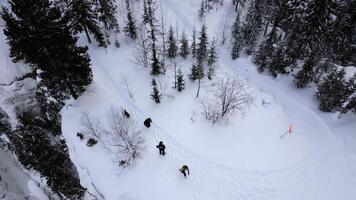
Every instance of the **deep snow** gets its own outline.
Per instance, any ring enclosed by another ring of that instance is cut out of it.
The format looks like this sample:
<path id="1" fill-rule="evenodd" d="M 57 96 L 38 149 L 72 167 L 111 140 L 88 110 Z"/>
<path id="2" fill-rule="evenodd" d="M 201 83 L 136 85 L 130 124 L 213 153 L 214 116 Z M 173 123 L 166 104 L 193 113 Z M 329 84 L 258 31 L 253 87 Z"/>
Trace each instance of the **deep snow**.
<path id="1" fill-rule="evenodd" d="M 229 54 L 229 45 L 220 48 L 219 55 L 218 77 L 228 75 L 244 78 L 255 97 L 255 102 L 247 111 L 245 115 L 236 115 L 226 123 L 211 125 L 199 116 L 199 108 L 195 95 L 198 83 L 190 82 L 186 76 L 187 89 L 180 93 L 173 89 L 173 68 L 168 66 L 166 76 L 158 79 L 163 96 L 163 102 L 157 106 L 149 97 L 151 91 L 149 70 L 136 65 L 132 62 L 133 43 L 126 38 L 119 49 L 109 48 L 105 50 L 91 46 L 90 52 L 94 77 L 94 82 L 77 101 L 70 101 L 62 111 L 62 131 L 69 147 L 70 155 L 79 172 L 82 184 L 100 199 L 142 200 L 153 199 L 187 200 L 192 199 L 204 200 L 295 199 L 329 199 L 352 200 L 356 195 L 356 131 L 355 115 L 346 115 L 338 119 L 337 114 L 325 114 L 317 110 L 317 104 L 313 96 L 313 87 L 303 90 L 295 89 L 291 82 L 292 77 L 280 76 L 276 79 L 257 72 L 254 64 L 244 54 L 236 61 L 231 60 Z M 81 123 L 82 114 L 87 113 L 105 123 L 107 112 L 111 107 L 126 108 L 137 122 L 146 139 L 146 148 L 134 167 L 126 169 L 119 168 L 115 150 L 107 140 L 90 148 L 76 136 L 76 132 L 85 130 Z M 197 14 L 200 2 L 192 0 L 163 0 L 161 4 L 167 22 L 178 28 L 180 32 L 184 29 L 189 36 L 195 25 L 199 32 L 200 23 Z M 212 11 L 206 18 L 209 38 L 215 37 L 221 38 L 223 27 L 230 23 L 234 16 L 231 6 L 226 6 L 217 11 Z M 2 36 L 0 56 L 0 77 L 0 83 L 7 83 L 23 70 L 22 66 L 12 67 Z M 167 156 L 160 157 L 155 147 L 161 139 L 167 145 Z M 191 168 L 191 175 L 185 180 L 177 170 L 185 163 Z M 191 61 L 178 60 L 179 65 L 185 75 L 189 73 Z M 154 124 L 149 130 L 141 124 L 146 117 L 152 117 Z M 203 80 L 202 95 L 209 90 L 210 81 Z M 293 131 L 281 140 L 280 136 L 287 131 L 289 124 L 293 124 Z M 125 78 L 135 98 L 130 98 L 125 84 Z M 2 102 L 1 106 L 6 108 L 11 117 L 11 109 Z M 262 100 L 270 103 L 262 106 Z M 140 10 L 135 10 L 138 17 Z M 81 37 L 81 44 L 86 41 Z M 88 194 L 87 199 L 93 198 Z"/>

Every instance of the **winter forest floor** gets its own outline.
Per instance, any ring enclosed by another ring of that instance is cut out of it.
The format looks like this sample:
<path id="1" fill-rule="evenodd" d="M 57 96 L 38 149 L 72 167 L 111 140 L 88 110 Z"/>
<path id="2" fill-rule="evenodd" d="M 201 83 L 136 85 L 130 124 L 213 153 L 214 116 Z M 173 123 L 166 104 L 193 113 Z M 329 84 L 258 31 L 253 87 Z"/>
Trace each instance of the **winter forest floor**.
<path id="1" fill-rule="evenodd" d="M 346 115 L 340 118 L 335 114 L 326 114 L 319 111 L 313 95 L 313 88 L 297 89 L 292 85 L 292 76 L 279 76 L 275 79 L 265 74 L 258 73 L 250 57 L 243 55 L 235 61 L 231 60 L 228 47 L 220 47 L 219 52 L 219 61 L 215 77 L 224 76 L 239 77 L 246 80 L 255 100 L 244 115 L 237 114 L 227 122 L 212 125 L 201 117 L 196 96 L 197 82 L 192 82 L 185 76 L 186 88 L 181 94 L 172 88 L 174 79 L 173 68 L 168 61 L 166 75 L 157 78 L 159 88 L 163 94 L 162 104 L 155 104 L 150 98 L 152 77 L 149 73 L 150 69 L 135 65 L 132 58 L 133 45 L 132 41 L 124 40 L 119 49 L 111 47 L 105 50 L 92 45 L 89 52 L 91 57 L 94 82 L 78 100 L 69 102 L 62 110 L 62 131 L 68 145 L 71 158 L 78 170 L 82 185 L 99 198 L 107 200 L 163 200 L 167 199 L 174 200 L 258 200 L 265 199 L 282 200 L 329 199 L 350 200 L 356 196 L 356 116 Z M 133 167 L 126 169 L 119 168 L 115 148 L 107 141 L 90 147 L 76 136 L 77 132 L 85 132 L 81 122 L 84 112 L 101 121 L 103 126 L 107 126 L 105 120 L 108 110 L 114 108 L 127 110 L 136 121 L 146 140 L 144 152 Z M 166 12 L 167 21 L 173 24 L 178 23 L 181 31 L 184 28 L 189 35 L 194 26 L 201 27 L 196 15 L 197 3 L 193 1 L 163 0 L 162 7 Z M 217 35 L 222 23 L 233 12 L 222 7 L 225 11 L 211 13 L 206 20 L 210 36 Z M 178 65 L 185 75 L 189 73 L 192 59 L 185 60 L 178 58 Z M 191 175 L 186 179 L 177 171 L 184 163 L 190 167 Z M 160 156 L 156 147 L 159 141 L 165 141 L 167 153 L 165 157 Z M 201 97 L 208 92 L 212 81 L 203 79 Z M 153 121 L 153 126 L 148 129 L 142 123 L 149 116 Z M 281 135 L 288 130 L 289 125 L 293 126 L 292 132 L 281 139 Z M 85 43 L 84 36 L 80 42 Z M 129 92 L 134 95 L 131 99 Z"/>

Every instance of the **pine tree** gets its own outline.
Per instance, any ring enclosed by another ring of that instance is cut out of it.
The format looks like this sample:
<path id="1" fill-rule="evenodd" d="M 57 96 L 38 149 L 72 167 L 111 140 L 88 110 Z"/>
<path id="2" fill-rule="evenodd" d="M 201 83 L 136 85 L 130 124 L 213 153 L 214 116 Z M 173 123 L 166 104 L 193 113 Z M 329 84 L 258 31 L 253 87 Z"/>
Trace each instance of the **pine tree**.
<path id="1" fill-rule="evenodd" d="M 192 37 L 191 52 L 194 59 L 196 56 L 196 31 L 194 27 Z"/>
<path id="2" fill-rule="evenodd" d="M 185 89 L 185 82 L 184 77 L 181 70 L 179 69 L 178 68 L 177 77 L 177 88 L 178 92 L 180 92 Z"/>
<path id="3" fill-rule="evenodd" d="M 302 68 L 296 75 L 294 81 L 295 85 L 299 88 L 303 88 L 307 86 L 308 84 L 314 80 L 314 66 L 316 66 L 317 62 L 315 56 L 313 55 L 311 55 L 306 61 L 302 67 Z"/>
<path id="4" fill-rule="evenodd" d="M 157 104 L 159 104 L 161 101 L 161 96 L 162 96 L 159 91 L 157 87 L 156 80 L 154 79 L 153 78 L 151 84 L 153 88 L 153 90 L 151 94 L 151 99 Z"/>
<path id="5" fill-rule="evenodd" d="M 168 33 L 167 50 L 167 57 L 171 59 L 175 58 L 177 56 L 178 46 L 177 48 L 176 37 L 175 39 L 173 28 L 172 29 L 171 25 Z"/>
<path id="6" fill-rule="evenodd" d="M 183 32 L 182 37 L 180 41 L 180 53 L 179 51 L 180 56 L 186 59 L 189 54 L 189 47 L 188 40 L 186 36 L 185 32 Z"/>
<path id="7" fill-rule="evenodd" d="M 198 15 L 201 20 L 202 20 L 205 14 L 205 6 L 204 1 L 206 0 L 201 0 L 201 5 L 200 6 Z"/>
<path id="8" fill-rule="evenodd" d="M 137 33 L 136 22 L 132 15 L 132 13 L 130 7 L 131 6 L 128 6 L 127 21 L 127 23 L 125 27 L 124 26 L 124 31 L 128 37 L 129 37 L 134 40 L 137 39 Z"/>
<path id="9" fill-rule="evenodd" d="M 148 0 L 143 0 L 143 14 L 142 19 L 143 17 L 143 22 L 144 24 L 148 24 L 149 23 L 149 19 L 150 17 L 148 12 L 147 1 Z"/>
<path id="10" fill-rule="evenodd" d="M 273 56 L 272 60 L 270 64 L 269 70 L 272 76 L 276 78 L 278 73 L 282 73 L 282 74 L 286 73 L 285 67 L 286 69 L 287 64 L 284 59 L 283 51 L 283 47 L 282 45 L 278 47 L 274 55 Z"/>
<path id="11" fill-rule="evenodd" d="M 151 52 L 152 50 L 151 59 L 151 74 L 154 75 L 158 75 L 162 73 L 162 64 L 159 60 L 157 51 L 156 46 L 156 40 L 157 42 L 156 35 L 156 20 L 155 16 L 156 6 L 156 2 L 153 0 L 147 0 L 147 8 L 148 22 L 150 27 L 149 34 L 150 32 L 151 46 Z"/>
<path id="12" fill-rule="evenodd" d="M 104 26 L 103 27 L 105 31 L 106 34 L 105 34 L 107 38 L 109 37 L 108 35 L 110 31 L 113 31 L 115 34 L 120 32 L 118 22 L 116 18 L 117 9 L 116 0 L 98 0 L 96 1 L 96 12 L 98 15 L 98 20 L 103 23 Z"/>
<path id="13" fill-rule="evenodd" d="M 204 73 L 203 65 L 198 63 L 193 63 L 192 65 L 190 77 L 192 80 L 196 80 L 201 79 L 203 78 L 205 74 Z"/>
<path id="14" fill-rule="evenodd" d="M 76 33 L 80 33 L 84 31 L 88 40 L 89 43 L 91 43 L 91 39 L 89 33 L 89 32 L 93 34 L 99 45 L 100 46 L 106 47 L 107 46 L 105 40 L 104 41 L 104 36 L 100 29 L 98 22 L 98 20 L 93 9 L 93 4 L 91 1 L 87 0 L 75 0 L 68 2 L 68 10 L 66 14 L 67 16 L 70 20 L 71 27 L 75 34 Z"/>
<path id="15" fill-rule="evenodd" d="M 276 28 L 274 25 L 271 31 L 268 35 L 266 40 L 260 45 L 259 49 L 256 53 L 254 61 L 255 61 L 255 63 L 259 65 L 259 66 L 258 70 L 261 72 L 265 70 L 266 68 L 269 69 L 275 52 L 275 46 L 277 41 Z"/>
<path id="16" fill-rule="evenodd" d="M 262 16 L 263 12 L 262 12 L 264 4 L 264 0 L 252 0 L 250 4 L 246 18 L 245 23 L 242 30 L 244 38 L 244 44 L 246 48 L 246 53 L 250 55 L 254 52 L 254 48 L 256 47 L 256 43 L 258 39 L 258 37 L 261 31 L 262 25 Z"/>
<path id="17" fill-rule="evenodd" d="M 207 53 L 208 37 L 206 31 L 206 27 L 204 23 L 201 28 L 199 39 L 198 47 L 196 51 L 196 55 L 197 61 L 199 64 L 199 65 L 203 63 L 204 62 L 206 57 L 207 57 Z"/>
<path id="18" fill-rule="evenodd" d="M 232 27 L 232 33 L 233 45 L 232 49 L 231 54 L 232 59 L 234 60 L 239 57 L 239 54 L 242 48 L 243 40 L 242 42 L 240 23 L 240 16 L 241 15 L 237 14 L 235 21 Z"/>
<path id="19" fill-rule="evenodd" d="M 214 39 L 210 46 L 207 52 L 207 62 L 208 66 L 214 66 L 218 60 L 218 55 L 217 55 L 215 42 Z"/>
<path id="20" fill-rule="evenodd" d="M 65 18 L 61 18 L 61 14 L 58 8 L 51 5 L 48 0 L 41 0 L 37 1 L 31 0 L 24 2 L 20 0 L 12 0 L 11 9 L 16 16 L 16 18 L 7 9 L 2 16 L 6 24 L 4 32 L 10 45 L 10 55 L 15 62 L 22 60 L 29 64 L 40 71 L 38 75 L 41 79 L 41 84 L 46 87 L 47 95 L 52 97 L 62 103 L 71 96 L 76 99 L 85 89 L 86 86 L 92 82 L 92 76 L 90 66 L 90 61 L 86 48 L 76 46 L 77 38 L 74 38 L 71 34 Z"/>
<path id="21" fill-rule="evenodd" d="M 350 93 L 349 89 L 347 86 L 347 84 L 344 79 L 345 74 L 345 70 L 337 70 L 334 66 L 334 68 L 323 80 L 318 86 L 318 89 L 316 95 L 319 101 L 320 101 L 319 108 L 321 111 L 326 112 L 330 112 L 338 110 L 341 110 L 343 103 L 346 102 L 347 98 Z"/>

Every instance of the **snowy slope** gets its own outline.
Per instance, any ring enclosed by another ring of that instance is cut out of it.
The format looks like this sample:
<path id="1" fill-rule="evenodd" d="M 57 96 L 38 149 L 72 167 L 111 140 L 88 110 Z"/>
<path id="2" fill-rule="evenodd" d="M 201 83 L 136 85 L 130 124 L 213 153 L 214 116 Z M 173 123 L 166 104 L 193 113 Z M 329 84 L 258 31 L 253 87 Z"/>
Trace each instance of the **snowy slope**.
<path id="1" fill-rule="evenodd" d="M 349 200 L 356 196 L 356 165 L 355 148 L 351 147 L 355 140 L 347 140 L 355 127 L 354 123 L 340 120 L 317 111 L 311 89 L 297 90 L 291 85 L 290 77 L 280 77 L 276 79 L 257 73 L 256 68 L 248 57 L 244 56 L 236 61 L 231 61 L 228 48 L 221 48 L 218 74 L 222 76 L 227 73 L 232 76 L 241 76 L 247 80 L 256 100 L 245 116 L 237 115 L 227 124 L 210 125 L 198 116 L 199 109 L 195 97 L 197 84 L 187 81 L 187 89 L 179 93 L 172 89 L 173 71 L 169 66 L 165 77 L 157 78 L 163 95 L 163 103 L 156 105 L 149 99 L 151 77 L 148 69 L 134 65 L 132 61 L 132 42 L 127 42 L 119 49 L 91 50 L 94 75 L 94 83 L 83 96 L 62 110 L 64 135 L 70 148 L 70 154 L 80 173 L 82 184 L 94 194 L 104 199 L 171 199 L 175 200 L 198 199 L 219 199 L 223 200 L 236 199 L 336 199 Z M 138 123 L 146 138 L 146 150 L 135 167 L 125 170 L 119 168 L 113 147 L 100 143 L 92 148 L 88 147 L 75 134 L 82 130 L 81 117 L 84 112 L 101 119 L 105 119 L 107 110 L 112 107 L 123 108 L 129 111 Z M 174 24 L 178 23 L 179 30 L 191 31 L 194 26 L 199 27 L 199 21 L 196 16 L 199 1 L 164 0 L 161 4 L 169 23 Z M 210 36 L 219 36 L 219 32 L 232 11 L 225 7 L 221 11 L 211 13 L 206 20 Z M 155 146 L 161 139 L 167 145 L 167 154 L 164 158 L 159 156 Z M 191 175 L 186 181 L 177 170 L 185 163 L 191 168 Z M 179 67 L 187 74 L 190 68 L 190 61 L 179 60 Z M 146 117 L 153 117 L 154 126 L 147 130 L 142 123 Z M 279 138 L 288 128 L 291 123 L 294 131 L 282 139 Z M 210 82 L 205 80 L 203 84 L 203 93 L 208 90 Z M 269 105 L 261 105 L 262 100 L 269 101 Z M 134 99 L 129 97 L 128 88 L 134 95 Z"/>

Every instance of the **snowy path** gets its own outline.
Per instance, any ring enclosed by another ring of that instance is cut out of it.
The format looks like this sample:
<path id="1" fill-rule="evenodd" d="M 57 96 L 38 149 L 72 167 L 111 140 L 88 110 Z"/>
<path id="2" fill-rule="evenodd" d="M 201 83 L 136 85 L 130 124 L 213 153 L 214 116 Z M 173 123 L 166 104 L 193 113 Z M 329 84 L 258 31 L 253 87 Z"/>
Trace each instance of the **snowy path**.
<path id="1" fill-rule="evenodd" d="M 350 173 L 342 153 L 333 141 L 330 129 L 319 116 L 298 101 L 298 98 L 281 86 L 275 81 L 266 76 L 257 75 L 241 67 L 238 72 L 249 79 L 253 84 L 274 95 L 291 117 L 296 128 L 303 127 L 303 135 L 312 148 L 310 154 L 300 163 L 287 169 L 271 171 L 251 171 L 225 167 L 202 158 L 182 146 L 156 124 L 147 131 L 148 138 L 147 145 L 148 150 L 145 154 L 143 161 L 139 163 L 152 171 L 148 173 L 157 174 L 164 178 L 164 184 L 165 190 L 172 190 L 181 195 L 170 199 L 198 199 L 211 200 L 215 199 L 228 200 L 242 199 L 247 200 L 262 199 L 347 199 L 352 189 L 352 185 L 345 187 L 347 180 L 351 184 L 353 180 L 346 176 Z M 105 90 L 106 95 L 113 105 L 129 108 L 138 121 L 143 121 L 146 115 L 136 107 L 127 96 L 120 91 L 124 89 L 117 85 L 110 74 L 106 72 L 105 66 L 94 56 L 94 80 L 99 88 Z M 165 157 L 159 157 L 154 147 L 160 140 L 164 141 L 169 148 Z M 185 163 L 191 167 L 191 176 L 185 181 L 178 172 L 178 168 Z M 110 195 L 110 188 L 114 180 L 108 183 L 102 182 L 100 187 L 107 199 L 116 199 Z M 233 66 L 237 64 L 225 62 L 224 65 Z M 90 174 L 94 173 L 97 168 L 93 167 Z M 241 66 L 247 63 L 241 63 L 237 66 Z M 107 162 L 113 162 L 108 157 Z M 153 182 L 152 185 L 160 185 Z"/>

